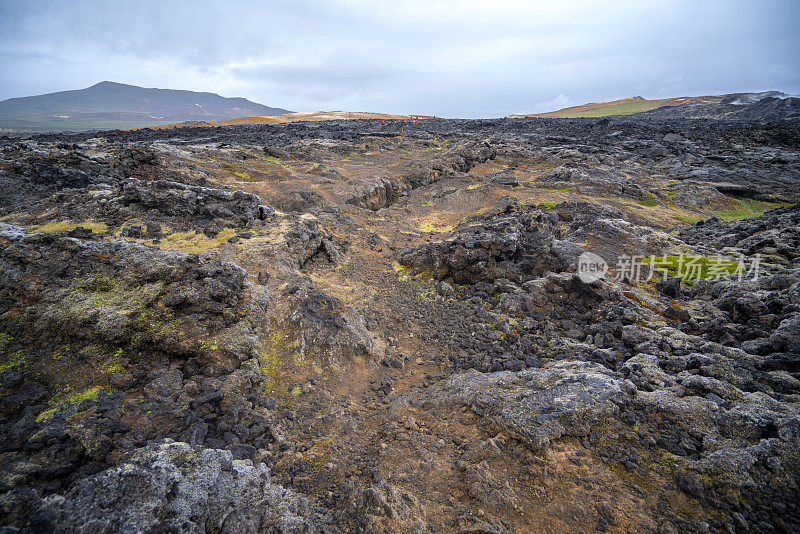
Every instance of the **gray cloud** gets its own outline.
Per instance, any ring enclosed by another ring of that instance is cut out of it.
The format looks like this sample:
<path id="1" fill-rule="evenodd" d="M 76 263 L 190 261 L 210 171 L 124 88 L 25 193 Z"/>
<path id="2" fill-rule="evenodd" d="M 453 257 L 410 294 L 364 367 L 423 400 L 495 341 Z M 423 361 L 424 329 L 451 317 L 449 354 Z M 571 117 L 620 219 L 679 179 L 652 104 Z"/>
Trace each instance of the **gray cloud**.
<path id="1" fill-rule="evenodd" d="M 371 2 L 354 0 L 256 2 L 186 1 L 79 1 L 75 2 L 3 0 L 0 9 L 0 98 L 84 87 L 105 79 L 140 85 L 211 91 L 297 110 L 346 109 L 461 116 L 495 116 L 629 96 L 658 97 L 769 89 L 800 93 L 800 36 L 795 29 L 800 7 L 795 1 L 742 2 L 676 2 L 620 1 L 615 2 L 439 1 L 400 0 Z"/>
<path id="2" fill-rule="evenodd" d="M 233 67 L 227 70 L 228 74 L 242 81 L 258 83 L 266 83 L 274 87 L 275 93 L 288 97 L 293 95 L 311 99 L 324 103 L 330 103 L 342 98 L 366 97 L 397 83 L 402 74 L 380 65 L 359 64 L 347 61 L 347 57 L 328 58 L 319 66 L 300 66 L 285 64 L 257 64 Z"/>

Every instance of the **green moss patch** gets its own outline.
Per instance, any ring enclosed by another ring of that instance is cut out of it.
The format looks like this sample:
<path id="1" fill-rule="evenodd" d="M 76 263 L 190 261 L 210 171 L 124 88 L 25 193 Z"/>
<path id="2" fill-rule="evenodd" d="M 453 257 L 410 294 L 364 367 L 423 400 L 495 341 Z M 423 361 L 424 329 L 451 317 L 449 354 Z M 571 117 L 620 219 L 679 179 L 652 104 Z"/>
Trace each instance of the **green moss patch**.
<path id="1" fill-rule="evenodd" d="M 690 284 L 697 280 L 713 278 L 740 273 L 744 274 L 744 267 L 740 262 L 717 258 L 711 258 L 703 256 L 683 255 L 679 256 L 647 257 L 642 260 L 643 264 L 651 266 L 655 271 L 677 277 Z"/>
<path id="2" fill-rule="evenodd" d="M 741 220 L 749 218 L 759 217 L 768 211 L 782 207 L 790 206 L 791 204 L 742 198 L 736 198 L 730 197 L 731 207 L 726 209 L 711 211 L 716 215 L 722 218 L 733 220 Z"/>
<path id="3" fill-rule="evenodd" d="M 159 248 L 166 250 L 174 250 L 180 252 L 196 253 L 197 254 L 210 251 L 224 246 L 228 240 L 236 235 L 235 231 L 230 228 L 225 228 L 213 237 L 209 237 L 202 233 L 198 233 L 194 231 L 184 232 L 176 232 L 165 235 L 160 239 Z"/>
<path id="4" fill-rule="evenodd" d="M 11 352 L 11 354 L 0 356 L 0 374 L 4 373 L 9 370 L 20 367 L 25 363 L 25 358 L 24 353 L 20 350 Z"/>
<path id="5" fill-rule="evenodd" d="M 652 193 L 648 193 L 648 198 L 646 199 L 636 201 L 641 205 L 647 207 L 655 207 L 659 205 L 656 199 L 656 196 Z"/>
<path id="6" fill-rule="evenodd" d="M 69 220 L 55 221 L 36 226 L 30 227 L 29 230 L 32 233 L 40 232 L 45 233 L 58 233 L 73 230 L 79 227 L 88 229 L 97 234 L 104 234 L 108 232 L 109 228 L 107 224 L 103 222 L 91 220 L 87 220 L 80 222 L 76 222 Z"/>
<path id="7" fill-rule="evenodd" d="M 563 192 L 567 192 L 571 191 L 575 186 L 574 185 L 566 186 L 541 186 L 540 184 L 539 188 L 551 191 Z"/>
<path id="8" fill-rule="evenodd" d="M 14 338 L 8 334 L 0 333 L 0 374 L 12 369 L 22 366 L 25 362 L 25 357 L 22 350 L 13 350 L 11 345 Z"/>
<path id="9" fill-rule="evenodd" d="M 124 363 L 125 359 L 125 352 L 121 347 L 110 357 L 104 362 L 100 370 L 105 375 L 113 375 L 124 371 L 125 369 Z"/>
<path id="10" fill-rule="evenodd" d="M 139 312 L 150 302 L 157 298 L 163 291 L 163 282 L 156 282 L 139 286 L 126 286 L 123 280 L 103 277 L 80 279 L 62 302 L 77 312 L 86 310 L 87 304 L 93 307 L 106 307 L 125 315 L 133 315 Z"/>
<path id="11" fill-rule="evenodd" d="M 244 163 L 234 162 L 232 163 L 223 163 L 220 167 L 235 176 L 243 180 L 250 182 L 254 181 L 251 172 L 245 168 Z"/>
<path id="12" fill-rule="evenodd" d="M 92 323 L 96 341 L 114 344 L 131 343 L 135 346 L 168 344 L 173 345 L 184 341 L 191 329 L 183 320 L 176 318 L 171 310 L 159 308 L 156 304 L 164 291 L 163 282 L 155 282 L 142 285 L 126 285 L 126 280 L 98 277 L 81 280 L 66 291 L 61 301 L 52 308 L 52 317 L 59 323 L 67 323 L 75 321 Z M 198 337 L 195 347 L 204 340 Z"/>
<path id="13" fill-rule="evenodd" d="M 13 340 L 13 337 L 7 334 L 0 332 L 0 355 L 5 355 L 6 352 L 10 345 Z"/>
<path id="14" fill-rule="evenodd" d="M 92 399 L 96 399 L 101 391 L 105 391 L 110 392 L 112 388 L 96 386 L 86 389 L 78 391 L 74 391 L 68 386 L 56 393 L 49 403 L 52 407 L 42 412 L 37 416 L 36 421 L 40 422 L 50 418 L 57 412 L 65 409 L 74 403 L 77 407 L 83 400 Z"/>

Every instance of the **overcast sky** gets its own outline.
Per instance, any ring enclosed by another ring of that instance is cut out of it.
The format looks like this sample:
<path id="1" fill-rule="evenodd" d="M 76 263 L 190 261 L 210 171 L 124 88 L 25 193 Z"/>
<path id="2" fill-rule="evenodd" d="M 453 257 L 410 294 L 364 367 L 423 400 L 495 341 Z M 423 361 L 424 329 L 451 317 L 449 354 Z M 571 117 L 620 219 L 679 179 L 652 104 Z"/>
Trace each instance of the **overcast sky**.
<path id="1" fill-rule="evenodd" d="M 775 89 L 800 95 L 800 1 L 595 1 L 404 1 L 348 1 L 344 0 L 251 2 L 221 1 L 70 1 L 0 0 L 0 99 L 86 87 L 103 80 L 152 87 L 208 91 L 299 111 L 330 110 L 374 111 L 454 117 L 486 117 L 551 110 L 572 105 L 639 95 L 649 98 Z"/>

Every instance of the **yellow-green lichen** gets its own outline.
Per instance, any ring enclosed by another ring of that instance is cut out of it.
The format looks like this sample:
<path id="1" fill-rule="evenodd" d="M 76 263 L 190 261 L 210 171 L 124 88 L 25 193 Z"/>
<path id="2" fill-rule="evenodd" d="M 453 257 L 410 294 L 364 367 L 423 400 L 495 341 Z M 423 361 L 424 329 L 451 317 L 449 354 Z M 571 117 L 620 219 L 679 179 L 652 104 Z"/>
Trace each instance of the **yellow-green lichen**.
<path id="1" fill-rule="evenodd" d="M 1 374 L 11 369 L 21 367 L 25 362 L 25 357 L 22 350 L 12 350 L 11 345 L 13 337 L 4 333 L 0 333 L 0 374 Z"/>
<path id="2" fill-rule="evenodd" d="M 234 171 L 232 174 L 246 181 L 250 182 L 254 181 L 252 177 L 251 173 L 244 171 Z"/>
<path id="3" fill-rule="evenodd" d="M 541 185 L 540 188 L 543 189 L 551 191 L 563 192 L 567 192 L 571 191 L 575 186 L 574 185 L 566 186 L 557 186 Z"/>
<path id="4" fill-rule="evenodd" d="M 332 439 L 325 437 L 317 440 L 314 445 L 302 454 L 303 461 L 307 472 L 312 476 L 316 475 L 330 460 L 335 451 Z"/>
<path id="5" fill-rule="evenodd" d="M 14 352 L 7 356 L 4 356 L 2 361 L 0 364 L 0 374 L 4 373 L 9 370 L 14 368 L 21 367 L 25 362 L 25 358 L 23 352 L 20 350 Z"/>
<path id="6" fill-rule="evenodd" d="M 80 222 L 76 222 L 69 220 L 53 221 L 41 225 L 30 227 L 29 230 L 32 233 L 38 232 L 47 233 L 58 233 L 72 230 L 76 228 L 81 227 L 88 229 L 95 233 L 104 234 L 108 232 L 109 228 L 105 222 L 91 220 L 87 220 Z"/>
<path id="7" fill-rule="evenodd" d="M 163 282 L 157 282 L 151 283 L 140 286 L 127 286 L 123 280 L 104 277 L 90 277 L 79 281 L 73 286 L 74 290 L 68 292 L 62 302 L 74 312 L 79 313 L 87 311 L 87 304 L 93 308 L 104 307 L 124 315 L 134 315 L 141 311 L 163 291 Z"/>
<path id="8" fill-rule="evenodd" d="M 210 251 L 224 246 L 228 240 L 236 235 L 235 231 L 230 228 L 225 228 L 213 237 L 209 237 L 202 233 L 198 233 L 194 231 L 180 232 L 174 232 L 162 236 L 158 245 L 162 250 L 174 250 L 180 252 L 194 253 L 198 254 Z"/>
<path id="9" fill-rule="evenodd" d="M 7 334 L 0 332 L 0 355 L 3 355 L 13 340 L 13 337 Z"/>
<path id="10" fill-rule="evenodd" d="M 124 366 L 122 362 L 124 358 L 124 350 L 120 347 L 108 360 L 107 359 L 101 369 L 102 373 L 107 375 L 116 374 L 124 371 Z"/>
<path id="11" fill-rule="evenodd" d="M 94 386 L 77 392 L 74 391 L 68 386 L 59 391 L 49 402 L 51 408 L 42 412 L 37 416 L 36 421 L 40 422 L 50 418 L 58 411 L 62 410 L 74 403 L 78 406 L 83 400 L 92 399 L 96 399 L 101 391 L 110 391 L 110 388 L 98 386 Z"/>
<path id="12" fill-rule="evenodd" d="M 427 233 L 447 233 L 453 230 L 454 226 L 450 224 L 443 223 L 432 221 L 424 221 L 419 223 L 418 228 L 420 232 Z"/>
<path id="13" fill-rule="evenodd" d="M 211 352 L 219 350 L 219 339 L 216 337 L 210 337 L 199 341 L 198 344 L 199 349 L 203 352 Z"/>
<path id="14" fill-rule="evenodd" d="M 397 261 L 393 261 L 391 265 L 396 274 L 399 281 L 407 284 L 414 289 L 418 299 L 425 302 L 433 302 L 439 298 L 437 291 L 431 282 L 432 276 L 430 271 L 424 271 L 414 275 L 410 270 Z"/>
<path id="15" fill-rule="evenodd" d="M 53 314 L 59 321 L 92 320 L 95 324 L 95 333 L 107 342 L 117 343 L 131 334 L 134 344 L 184 341 L 189 331 L 185 320 L 176 319 L 171 310 L 155 306 L 156 301 L 163 293 L 164 287 L 161 281 L 140 285 L 128 285 L 124 279 L 113 279 L 101 277 L 78 280 L 64 295 L 61 301 L 53 309 Z"/>
<path id="16" fill-rule="evenodd" d="M 658 203 L 656 197 L 653 193 L 648 193 L 648 198 L 641 200 L 638 201 L 639 204 L 646 207 L 654 207 L 658 205 Z"/>
<path id="17" fill-rule="evenodd" d="M 265 393 L 271 393 L 274 389 L 279 374 L 302 363 L 303 359 L 303 343 L 285 328 L 274 322 L 272 326 L 262 343 L 262 349 L 259 359 L 260 368 L 263 378 L 263 385 Z"/>

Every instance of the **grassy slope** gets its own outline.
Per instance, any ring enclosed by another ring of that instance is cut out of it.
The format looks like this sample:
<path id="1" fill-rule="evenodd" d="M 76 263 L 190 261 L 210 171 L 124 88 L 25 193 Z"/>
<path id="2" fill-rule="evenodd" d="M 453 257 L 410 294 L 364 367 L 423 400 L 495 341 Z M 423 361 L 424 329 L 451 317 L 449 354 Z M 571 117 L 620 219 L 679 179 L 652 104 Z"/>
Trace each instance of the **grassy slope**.
<path id="1" fill-rule="evenodd" d="M 165 124 L 165 121 L 151 120 L 144 121 L 118 120 L 93 117 L 92 118 L 72 117 L 65 119 L 56 118 L 46 115 L 40 116 L 30 116 L 23 118 L 15 118 L 3 119 L 0 124 L 0 128 L 21 131 L 43 132 L 52 131 L 74 131 L 122 129 L 151 126 Z"/>
<path id="2" fill-rule="evenodd" d="M 720 217 L 732 220 L 740 220 L 758 217 L 771 210 L 778 208 L 791 206 L 787 203 L 762 201 L 745 198 L 737 198 L 731 197 L 731 208 L 727 209 L 712 211 Z"/>
<path id="3" fill-rule="evenodd" d="M 623 102 L 613 105 L 585 111 L 576 112 L 566 115 L 572 117 L 596 117 L 616 115 L 628 115 L 648 111 L 660 107 L 664 105 L 663 100 L 644 100 L 640 101 Z"/>
<path id="4" fill-rule="evenodd" d="M 239 124 L 274 124 L 290 122 L 353 119 L 374 119 L 397 120 L 408 119 L 409 115 L 399 115 L 369 112 L 298 112 L 272 116 L 258 116 L 238 118 L 212 122 L 211 124 L 221 126 Z M 431 118 L 429 117 L 418 116 L 421 118 Z"/>
<path id="5" fill-rule="evenodd" d="M 628 115 L 647 111 L 664 106 L 672 106 L 696 102 L 712 102 L 717 101 L 722 97 L 714 96 L 702 96 L 698 97 L 683 97 L 649 100 L 639 97 L 634 97 L 606 102 L 590 103 L 579 106 L 574 106 L 551 112 L 535 114 L 515 115 L 510 115 L 511 118 L 538 117 L 565 118 L 596 117 L 601 117 L 615 115 Z"/>

